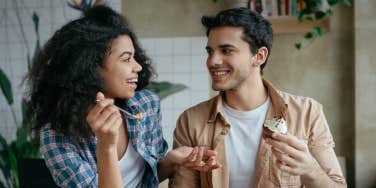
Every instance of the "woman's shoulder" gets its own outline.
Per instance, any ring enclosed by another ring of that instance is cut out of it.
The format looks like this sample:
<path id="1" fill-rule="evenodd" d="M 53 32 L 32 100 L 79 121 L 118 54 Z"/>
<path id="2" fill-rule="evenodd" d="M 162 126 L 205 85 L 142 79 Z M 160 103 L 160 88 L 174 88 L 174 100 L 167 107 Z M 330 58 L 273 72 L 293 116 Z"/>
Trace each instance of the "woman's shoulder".
<path id="1" fill-rule="evenodd" d="M 139 103 L 143 103 L 158 102 L 160 101 L 159 97 L 154 93 L 151 91 L 146 89 L 142 89 L 142 90 L 135 92 L 135 96 L 134 97 Z"/>

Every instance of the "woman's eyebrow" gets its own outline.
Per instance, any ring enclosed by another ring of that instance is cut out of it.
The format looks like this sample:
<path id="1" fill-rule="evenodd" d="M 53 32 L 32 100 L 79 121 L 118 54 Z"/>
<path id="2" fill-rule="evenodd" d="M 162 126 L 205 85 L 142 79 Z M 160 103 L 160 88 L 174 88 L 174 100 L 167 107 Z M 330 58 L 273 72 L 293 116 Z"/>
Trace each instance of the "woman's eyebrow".
<path id="1" fill-rule="evenodd" d="M 123 52 L 118 56 L 121 57 L 125 55 L 129 55 L 130 57 L 133 53 L 130 51 L 125 51 Z"/>

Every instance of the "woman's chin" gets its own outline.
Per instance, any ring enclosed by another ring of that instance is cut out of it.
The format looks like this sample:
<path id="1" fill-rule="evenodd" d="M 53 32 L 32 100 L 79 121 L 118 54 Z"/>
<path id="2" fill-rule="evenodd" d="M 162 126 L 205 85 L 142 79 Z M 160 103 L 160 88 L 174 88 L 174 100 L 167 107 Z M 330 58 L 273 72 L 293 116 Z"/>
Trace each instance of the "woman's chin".
<path id="1" fill-rule="evenodd" d="M 121 98 L 128 99 L 129 98 L 133 98 L 135 94 L 135 92 L 128 92 Z"/>

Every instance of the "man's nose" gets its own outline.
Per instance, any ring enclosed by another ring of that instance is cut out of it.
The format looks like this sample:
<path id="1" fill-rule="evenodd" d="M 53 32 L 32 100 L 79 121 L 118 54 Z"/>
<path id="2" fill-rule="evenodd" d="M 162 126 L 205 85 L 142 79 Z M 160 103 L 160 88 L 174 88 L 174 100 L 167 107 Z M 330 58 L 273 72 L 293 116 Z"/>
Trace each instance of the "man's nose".
<path id="1" fill-rule="evenodd" d="M 213 53 L 213 54 L 209 56 L 207 62 L 209 66 L 221 65 L 223 62 L 223 61 L 220 55 L 219 55 L 215 53 Z"/>

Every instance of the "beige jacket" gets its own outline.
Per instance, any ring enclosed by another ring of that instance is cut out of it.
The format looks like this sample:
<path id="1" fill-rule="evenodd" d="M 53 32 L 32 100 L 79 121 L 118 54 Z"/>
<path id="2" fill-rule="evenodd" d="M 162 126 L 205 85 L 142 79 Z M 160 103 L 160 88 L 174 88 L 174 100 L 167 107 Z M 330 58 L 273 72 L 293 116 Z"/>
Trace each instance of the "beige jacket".
<path id="1" fill-rule="evenodd" d="M 176 128 L 174 132 L 174 148 L 181 146 L 208 146 L 218 152 L 216 160 L 222 165 L 222 168 L 206 173 L 190 170 L 183 167 L 178 168 L 170 184 L 173 187 L 182 188 L 186 187 L 219 188 L 229 188 L 229 183 L 228 160 L 226 152 L 226 143 L 225 141 L 231 126 L 225 121 L 222 110 L 222 97 L 219 95 L 211 99 L 188 109 L 181 114 L 177 122 Z M 274 89 L 270 83 L 264 80 L 264 84 L 272 101 L 267 113 L 267 119 L 277 116 L 286 118 L 289 133 L 303 140 L 307 143 L 311 153 L 316 159 L 324 170 L 333 181 L 333 187 L 346 187 L 346 182 L 343 176 L 337 159 L 333 150 L 334 144 L 333 139 L 323 112 L 321 105 L 312 99 L 303 97 L 296 96 Z M 256 176 L 255 187 L 260 187 L 264 188 L 273 187 L 303 187 L 300 176 L 294 176 L 281 171 L 277 166 L 275 156 L 271 154 L 271 148 L 262 137 L 257 157 Z"/>

